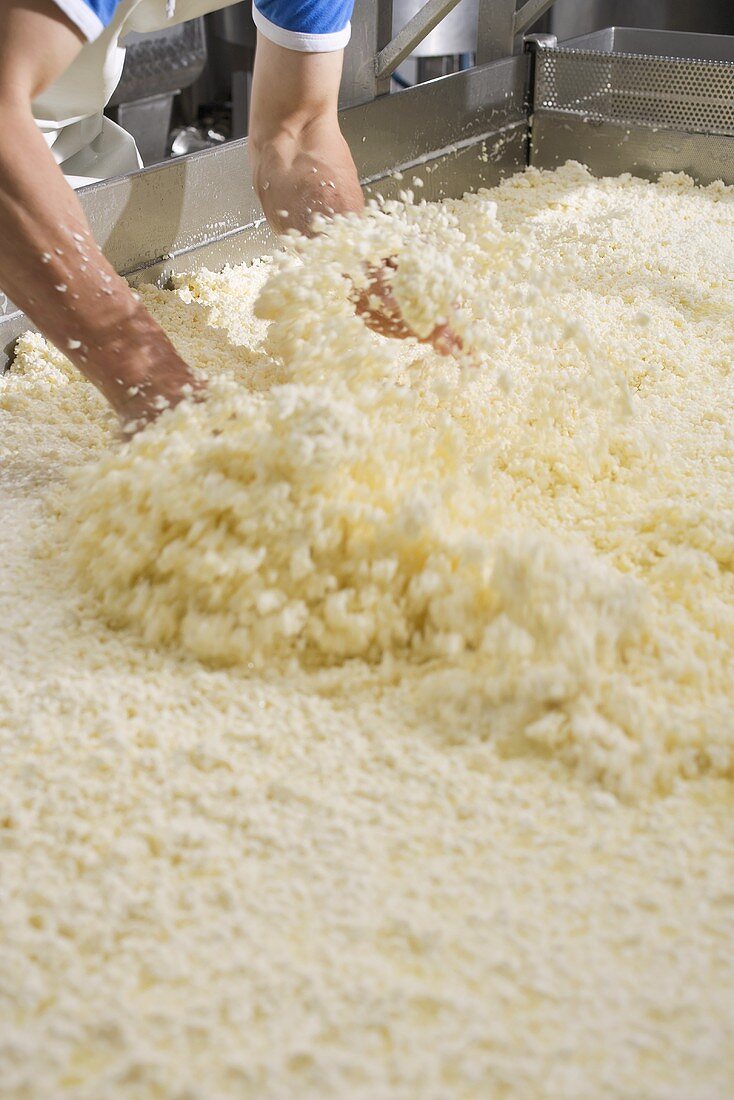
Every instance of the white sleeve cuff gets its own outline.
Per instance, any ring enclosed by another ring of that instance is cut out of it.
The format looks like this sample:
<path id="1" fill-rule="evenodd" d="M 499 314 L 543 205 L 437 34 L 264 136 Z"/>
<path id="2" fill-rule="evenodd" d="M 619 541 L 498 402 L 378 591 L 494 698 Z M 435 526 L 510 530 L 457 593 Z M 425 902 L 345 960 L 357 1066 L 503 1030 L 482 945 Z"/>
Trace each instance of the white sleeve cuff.
<path id="1" fill-rule="evenodd" d="M 332 52 L 344 49 L 350 40 L 351 32 L 351 22 L 342 30 L 325 34 L 311 34 L 294 31 L 283 28 L 267 19 L 257 8 L 253 1 L 253 19 L 258 31 L 275 44 L 294 51 L 311 53 Z"/>
<path id="2" fill-rule="evenodd" d="M 88 41 L 93 41 L 101 35 L 104 29 L 104 25 L 95 13 L 81 0 L 53 0 L 56 5 L 82 33 Z"/>

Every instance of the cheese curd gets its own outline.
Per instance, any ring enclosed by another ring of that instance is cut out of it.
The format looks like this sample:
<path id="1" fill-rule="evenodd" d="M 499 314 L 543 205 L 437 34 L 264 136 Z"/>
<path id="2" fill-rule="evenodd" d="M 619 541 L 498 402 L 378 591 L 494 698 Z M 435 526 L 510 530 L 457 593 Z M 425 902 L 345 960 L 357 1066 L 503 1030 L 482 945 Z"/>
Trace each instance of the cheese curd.
<path id="1" fill-rule="evenodd" d="M 732 197 L 719 189 L 688 192 L 676 177 L 653 187 L 627 177 L 598 186 L 573 165 L 551 177 L 529 172 L 498 192 L 506 217 L 498 220 L 496 198 L 487 192 L 440 204 L 371 210 L 366 218 L 344 218 L 276 263 L 255 307 L 271 323 L 261 369 L 282 372 L 278 384 L 254 389 L 207 360 L 200 364 L 215 376 L 207 404 L 181 407 L 131 443 L 84 469 L 68 504 L 66 533 L 81 582 L 94 593 L 109 623 L 135 630 L 150 645 L 172 645 L 211 664 L 280 667 L 295 659 L 312 668 L 353 659 L 423 666 L 427 697 L 453 736 L 487 736 L 505 751 L 526 745 L 557 754 L 620 793 L 669 785 L 673 774 L 731 774 L 734 762 L 732 710 L 734 501 L 734 451 L 729 427 L 708 417 L 724 413 L 732 331 L 724 292 L 733 290 L 720 240 Z M 392 288 L 404 315 L 420 335 L 447 318 L 465 345 L 459 362 L 374 336 L 353 313 L 352 285 L 387 252 L 399 258 Z M 684 227 L 696 216 L 695 245 Z"/>
<path id="2" fill-rule="evenodd" d="M 474 1098 L 710 1100 L 734 1091 L 734 821 L 732 817 L 734 604 L 734 189 L 695 186 L 686 177 L 595 179 L 574 163 L 552 173 L 529 170 L 494 189 L 438 205 L 388 205 L 251 266 L 179 277 L 175 291 L 141 287 L 143 298 L 187 360 L 210 377 L 208 401 L 179 406 L 125 445 L 98 392 L 37 334 L 23 336 L 13 369 L 0 380 L 0 555 L 0 1078 L 12 1100 L 232 1100 Z M 458 359 L 371 334 L 354 314 L 350 288 L 384 255 L 398 258 L 392 291 L 419 335 L 445 317 L 464 343 Z"/>

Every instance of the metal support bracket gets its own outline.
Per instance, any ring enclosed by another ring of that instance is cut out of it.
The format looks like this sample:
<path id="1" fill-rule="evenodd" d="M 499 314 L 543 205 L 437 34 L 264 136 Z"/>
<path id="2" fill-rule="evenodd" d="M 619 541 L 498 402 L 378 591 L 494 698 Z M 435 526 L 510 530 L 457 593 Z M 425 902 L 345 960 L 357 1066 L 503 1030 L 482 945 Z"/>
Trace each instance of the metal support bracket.
<path id="1" fill-rule="evenodd" d="M 375 70 L 375 57 L 390 39 L 392 28 L 392 0 L 362 0 L 355 4 L 352 20 L 351 42 L 345 52 L 339 102 L 340 109 L 370 101 L 390 91 L 390 77 L 378 77 Z"/>
<path id="2" fill-rule="evenodd" d="M 539 19 L 552 5 L 555 0 L 529 0 L 514 14 L 513 26 L 514 36 L 522 35 L 525 30 Z"/>
<path id="3" fill-rule="evenodd" d="M 388 76 L 410 55 L 415 48 L 457 5 L 460 0 L 428 0 L 393 39 L 375 57 L 375 73 L 377 78 Z"/>
<path id="4" fill-rule="evenodd" d="M 355 7 L 351 49 L 347 51 L 342 86 L 342 105 L 358 103 L 388 92 L 390 76 L 421 42 L 458 4 L 460 0 L 428 0 L 394 38 L 390 38 L 392 19 L 392 0 L 364 0 Z M 477 50 L 477 65 L 507 57 L 521 50 L 520 35 L 552 6 L 553 0 L 529 0 L 516 12 L 516 0 L 481 0 L 479 7 Z"/>
<path id="5" fill-rule="evenodd" d="M 528 0 L 516 11 L 516 0 L 481 0 L 479 10 L 477 64 L 483 64 L 522 51 L 521 39 L 524 32 L 552 6 L 554 0 Z"/>

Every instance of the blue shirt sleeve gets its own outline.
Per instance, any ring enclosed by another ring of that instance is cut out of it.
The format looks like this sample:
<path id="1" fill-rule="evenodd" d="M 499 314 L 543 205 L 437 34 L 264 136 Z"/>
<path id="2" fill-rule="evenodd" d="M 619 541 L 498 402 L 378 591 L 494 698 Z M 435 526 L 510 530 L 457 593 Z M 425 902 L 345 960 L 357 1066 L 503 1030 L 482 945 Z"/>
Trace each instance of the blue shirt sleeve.
<path id="1" fill-rule="evenodd" d="M 253 17 L 259 31 L 276 44 L 302 52 L 325 52 L 343 49 L 349 41 L 351 27 L 350 23 L 354 0 L 253 0 Z"/>
<path id="2" fill-rule="evenodd" d="M 56 5 L 78 28 L 89 41 L 96 39 L 111 22 L 118 5 L 118 0 L 55 0 Z"/>
<path id="3" fill-rule="evenodd" d="M 253 17 L 259 31 L 276 44 L 302 52 L 324 52 L 343 49 L 349 40 L 351 30 L 350 23 L 354 0 L 253 0 Z M 112 20 L 119 0 L 55 0 L 56 4 L 90 41 L 98 37 Z M 226 0 L 221 6 L 228 6 Z"/>

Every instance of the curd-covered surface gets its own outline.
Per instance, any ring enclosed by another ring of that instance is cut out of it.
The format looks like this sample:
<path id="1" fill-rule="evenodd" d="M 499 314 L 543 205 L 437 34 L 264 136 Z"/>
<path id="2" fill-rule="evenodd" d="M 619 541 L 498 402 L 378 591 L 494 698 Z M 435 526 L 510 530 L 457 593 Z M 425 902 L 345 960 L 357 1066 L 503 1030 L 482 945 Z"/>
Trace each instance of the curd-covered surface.
<path id="1" fill-rule="evenodd" d="M 100 395 L 37 335 L 23 337 L 14 368 L 0 380 L 0 1078 L 10 1098 L 203 1100 L 295 1097 L 721 1100 L 734 1094 L 734 306 L 734 190 L 669 176 L 654 185 L 627 177 L 599 181 L 573 164 L 552 173 L 529 172 L 460 202 L 390 207 L 338 225 L 273 262 L 180 278 L 175 292 L 145 287 L 144 300 L 186 359 L 211 378 L 207 402 L 180 406 L 124 445 Z M 419 335 L 446 318 L 464 344 L 457 358 L 373 335 L 354 314 L 349 293 L 371 262 L 397 256 L 394 296 Z"/>

